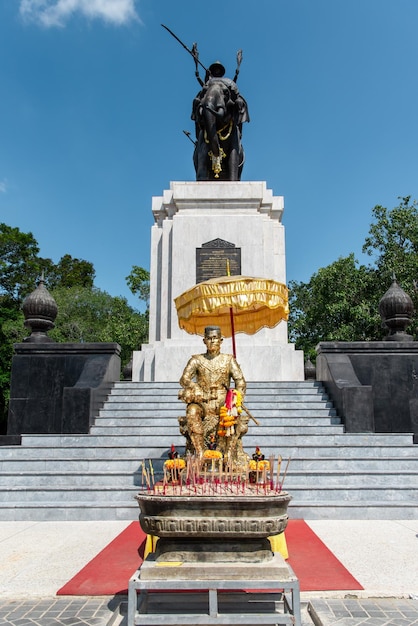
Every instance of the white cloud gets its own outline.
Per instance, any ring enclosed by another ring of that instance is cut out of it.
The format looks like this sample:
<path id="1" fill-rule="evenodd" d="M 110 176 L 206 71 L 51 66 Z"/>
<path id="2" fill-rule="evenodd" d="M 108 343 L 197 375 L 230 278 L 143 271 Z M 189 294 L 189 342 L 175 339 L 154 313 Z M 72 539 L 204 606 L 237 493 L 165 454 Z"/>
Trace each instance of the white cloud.
<path id="1" fill-rule="evenodd" d="M 20 0 L 20 15 L 26 20 L 35 22 L 47 27 L 64 27 L 69 19 L 77 14 L 79 14 L 90 19 L 99 19 L 114 25 L 123 25 L 135 20 L 139 20 L 135 7 L 136 0 Z"/>
<path id="2" fill-rule="evenodd" d="M 0 193 L 6 193 L 7 191 L 7 184 L 6 180 L 2 180 L 4 181 L 0 181 Z"/>

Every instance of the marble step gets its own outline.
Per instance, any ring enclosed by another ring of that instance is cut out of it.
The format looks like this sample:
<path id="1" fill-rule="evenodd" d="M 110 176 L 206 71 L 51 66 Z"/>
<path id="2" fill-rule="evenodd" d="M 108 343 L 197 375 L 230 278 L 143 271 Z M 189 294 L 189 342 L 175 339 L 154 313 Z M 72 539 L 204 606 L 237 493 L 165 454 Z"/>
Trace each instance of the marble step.
<path id="1" fill-rule="evenodd" d="M 14 503 L 10 506 L 0 502 L 0 519 L 3 521 L 27 521 L 31 522 L 42 521 L 110 521 L 114 520 L 133 521 L 138 520 L 139 514 L 139 510 L 136 502 L 128 503 L 125 500 L 121 502 L 111 498 L 107 499 L 109 504 L 101 502 L 75 501 L 66 504 L 61 497 L 58 502 L 31 502 L 23 501 Z"/>
<path id="2" fill-rule="evenodd" d="M 146 424 L 143 420 L 150 420 L 150 423 L 158 423 L 169 426 L 177 423 L 177 417 L 186 415 L 186 407 L 182 405 L 175 407 L 169 407 L 155 411 L 151 408 L 143 411 L 136 409 L 130 411 L 120 410 L 101 410 L 100 415 L 96 417 L 95 424 L 99 424 L 108 419 L 120 418 L 129 419 L 131 424 L 135 420 L 139 425 Z M 301 408 L 291 408 L 282 412 L 279 406 L 269 410 L 259 408 L 256 404 L 254 407 L 247 407 L 252 415 L 256 414 L 261 418 L 265 419 L 267 424 L 274 425 L 276 419 L 283 417 L 290 418 L 303 418 L 303 422 L 307 425 L 310 418 L 318 418 L 325 419 L 334 418 L 341 422 L 334 408 L 330 407 L 324 408 L 322 404 L 316 407 L 307 409 Z"/>
<path id="3" fill-rule="evenodd" d="M 67 504 L 75 501 L 98 502 L 106 502 L 111 494 L 112 499 L 129 504 L 134 498 L 140 486 L 135 484 L 118 486 L 96 484 L 92 482 L 90 485 L 79 486 L 76 488 L 72 485 L 57 485 L 53 484 L 42 486 L 31 486 L 21 487 L 13 485 L 6 488 L 0 488 L 0 501 L 4 501 L 4 497 L 7 493 L 7 500 L 9 504 L 22 501 L 22 495 L 25 502 L 35 501 L 39 503 L 46 502 L 58 502 L 63 498 Z M 357 501 L 384 500 L 388 502 L 396 502 L 400 504 L 404 501 L 411 501 L 416 500 L 416 486 L 404 486 L 395 484 L 387 487 L 382 486 L 360 487 L 352 485 L 327 487 L 322 485 L 316 489 L 293 485 L 288 485 L 286 480 L 283 490 L 291 490 L 292 500 L 295 504 L 314 499 L 320 502 L 324 501 L 331 502 L 348 502 L 354 497 Z"/>
<path id="4" fill-rule="evenodd" d="M 342 424 L 340 418 L 334 414 L 330 414 L 330 410 L 322 411 L 311 411 L 301 410 L 299 411 L 289 411 L 285 412 L 281 415 L 279 411 L 263 412 L 251 411 L 251 413 L 259 422 L 265 426 L 284 425 L 291 425 L 297 423 L 298 426 Z M 122 424 L 121 420 L 126 420 L 126 425 L 131 426 L 145 426 L 149 425 L 158 426 L 165 426 L 169 429 L 177 430 L 178 426 L 178 418 L 185 415 L 185 411 L 172 411 L 169 413 L 165 413 L 162 418 L 162 411 L 155 415 L 151 412 L 138 416 L 133 416 L 132 413 L 128 413 L 120 412 L 119 416 L 111 413 L 97 417 L 95 421 L 95 425 L 109 425 L 107 420 L 114 420 L 115 425 L 118 427 Z M 254 424 L 253 420 L 249 419 L 249 424 Z"/>
<path id="5" fill-rule="evenodd" d="M 66 446 L 27 446 L 23 447 L 15 446 L 2 446 L 0 462 L 6 462 L 10 459 L 44 459 L 60 457 L 81 457 L 94 459 L 98 457 L 119 458 L 135 456 L 140 452 L 141 457 L 146 454 L 152 458 L 164 456 L 173 443 L 180 454 L 183 454 L 185 443 L 181 435 L 161 437 L 145 437 L 125 438 L 119 446 L 117 441 L 109 441 L 107 446 L 97 445 L 87 439 L 82 439 L 83 444 L 79 445 L 77 438 L 73 438 L 73 443 Z M 267 436 L 263 439 L 255 435 L 247 434 L 244 441 L 244 447 L 248 454 L 252 453 L 252 448 L 259 444 L 266 459 L 271 454 L 283 456 L 291 452 L 304 459 L 323 457 L 353 458 L 357 457 L 366 458 L 404 457 L 413 458 L 418 458 L 418 446 L 411 444 L 405 445 L 390 438 L 374 443 L 367 444 L 366 436 L 358 438 L 357 444 L 345 445 L 343 440 L 339 446 L 325 440 L 316 445 L 311 442 L 312 437 L 295 437 L 295 443 L 287 444 L 284 436 L 272 442 L 272 437 Z M 266 445 L 261 447 L 260 440 Z"/>
<path id="6" fill-rule="evenodd" d="M 167 458 L 168 449 L 164 449 L 161 455 L 146 453 L 142 450 L 137 450 L 137 456 L 126 457 L 120 453 L 114 456 L 106 455 L 88 458 L 75 452 L 71 455 L 62 456 L 57 452 L 55 457 L 43 458 L 36 457 L 30 458 L 11 458 L 0 467 L 2 473 L 14 474 L 24 473 L 30 471 L 41 473 L 46 472 L 76 472 L 87 474 L 98 472 L 129 472 L 133 473 L 139 470 L 142 460 L 152 460 L 155 471 L 161 471 L 163 463 Z M 302 458 L 289 454 L 283 454 L 283 468 L 290 457 L 292 472 L 296 471 L 309 473 L 313 471 L 326 471 L 330 473 L 343 471 L 356 473 L 373 471 L 380 472 L 384 475 L 388 472 L 405 471 L 418 473 L 418 456 L 411 457 L 407 455 L 388 457 L 358 457 L 348 458 L 331 456 L 327 458 Z"/>
<path id="7" fill-rule="evenodd" d="M 43 489 L 50 490 L 51 488 L 66 487 L 64 488 L 72 487 L 75 491 L 79 488 L 103 487 L 112 488 L 114 487 L 126 489 L 141 485 L 141 475 L 138 471 L 138 462 L 133 471 L 129 467 L 125 471 L 112 469 L 92 470 L 83 473 L 74 468 L 63 471 L 58 469 L 52 469 L 44 470 L 41 474 L 35 469 L 17 472 L 2 472 L 0 475 L 0 494 L 3 487 L 17 491 L 20 489 Z"/>
<path id="8" fill-rule="evenodd" d="M 365 488 L 411 488 L 418 489 L 418 475 L 409 468 L 390 467 L 383 473 L 378 470 L 360 470 L 357 466 L 349 469 L 327 469 L 305 471 L 295 470 L 290 464 L 285 480 L 285 488 L 290 491 L 313 489 L 325 490 L 336 487 Z M 122 470 L 103 468 L 102 470 L 92 469 L 85 473 L 78 471 L 76 467 L 67 470 L 51 469 L 44 470 L 41 474 L 34 468 L 18 472 L 1 472 L 0 477 L 0 487 L 17 490 L 23 488 L 56 488 L 60 486 L 77 488 L 97 486 L 108 487 L 123 487 L 129 488 L 133 485 L 138 486 L 142 485 L 142 474 L 137 462 L 133 471 L 129 468 Z M 156 479 L 161 477 L 161 464 L 153 463 Z M 282 465 L 282 475 L 286 465 Z"/>
<path id="9" fill-rule="evenodd" d="M 322 437 L 331 436 L 335 432 L 331 429 L 338 428 L 337 433 L 344 434 L 343 426 L 338 424 L 329 426 L 324 424 L 306 426 L 302 430 L 301 426 L 294 425 L 291 421 L 285 426 L 281 420 L 281 426 L 275 426 L 270 428 L 266 426 L 256 426 L 251 423 L 249 425 L 249 433 L 255 436 L 266 436 L 275 437 L 285 435 L 293 435 L 303 437 L 307 435 L 317 435 Z M 101 437 L 104 436 L 119 436 L 123 437 L 134 436 L 158 436 L 165 435 L 173 437 L 177 437 L 177 428 L 170 431 L 159 425 L 153 426 L 140 426 L 120 425 L 119 427 L 102 425 L 100 424 L 91 428 L 91 436 Z M 407 435 L 406 438 L 412 439 L 412 435 Z M 250 436 L 247 433 L 245 440 Z"/>
<path id="10" fill-rule="evenodd" d="M 322 383 L 318 381 L 247 381 L 247 389 L 300 389 L 323 389 L 324 387 Z M 113 390 L 127 389 L 132 390 L 155 390 L 159 389 L 166 390 L 177 390 L 181 387 L 178 381 L 157 382 L 143 382 L 121 381 L 116 381 L 113 385 Z"/>
<path id="11" fill-rule="evenodd" d="M 317 433 L 311 433 L 307 443 L 306 438 L 307 431 L 290 433 L 283 427 L 259 427 L 249 424 L 249 430 L 243 440 L 244 447 L 248 450 L 252 444 L 259 445 L 265 455 L 264 445 L 271 448 L 273 442 L 275 447 L 304 446 L 334 446 L 338 447 L 363 446 L 412 446 L 413 434 L 400 434 L 395 436 L 380 434 L 362 434 L 337 432 Z M 139 427 L 137 433 L 134 427 L 128 427 L 126 436 L 127 440 L 131 440 L 131 446 L 134 441 L 139 445 L 148 445 L 156 436 L 161 445 L 172 445 L 173 436 L 180 445 L 184 445 L 184 440 L 180 439 L 178 432 L 168 433 L 164 428 L 154 427 L 143 428 Z M 92 436 L 97 436 L 98 442 L 104 435 L 113 436 L 115 431 L 108 427 L 95 427 Z M 115 436 L 115 443 L 120 439 L 121 433 Z M 260 440 L 263 445 L 255 443 Z M 318 431 L 318 427 L 313 427 Z"/>
<path id="12" fill-rule="evenodd" d="M 249 407 L 254 404 L 293 404 L 301 402 L 306 402 L 312 404 L 322 404 L 330 401 L 329 397 L 325 394 L 314 394 L 305 393 L 297 395 L 291 394 L 266 394 L 262 395 L 256 394 L 247 394 L 243 402 Z M 163 408 L 181 406 L 185 406 L 185 403 L 176 396 L 150 395 L 118 395 L 113 393 L 106 399 L 106 405 L 112 406 L 115 404 L 139 404 L 147 406 L 160 406 Z"/>
<path id="13" fill-rule="evenodd" d="M 96 503 L 106 504 L 114 501 L 118 502 L 124 506 L 137 505 L 135 501 L 135 496 L 138 492 L 139 486 L 135 486 L 132 482 L 131 486 L 99 485 L 81 486 L 76 489 L 71 485 L 32 487 L 30 485 L 25 488 L 14 487 L 10 487 L 7 491 L 0 488 L 0 501 L 5 501 L 5 496 L 7 493 L 7 502 L 9 506 L 23 501 L 27 504 L 37 502 L 38 504 L 55 503 L 65 502 L 66 506 L 70 506 L 71 503 L 82 502 L 91 504 Z"/>
<path id="14" fill-rule="evenodd" d="M 115 384 L 99 417 L 89 435 L 22 435 L 22 446 L 5 446 L 0 449 L 0 518 L 6 520 L 42 520 L 137 519 L 139 512 L 134 496 L 141 486 L 141 458 L 152 459 L 156 477 L 160 475 L 172 442 L 180 453 L 184 453 L 184 439 L 178 432 L 178 415 L 184 415 L 185 405 L 177 399 L 179 383 L 134 383 L 121 381 Z M 418 460 L 418 446 L 413 446 L 411 434 L 344 434 L 342 425 L 321 384 L 309 381 L 293 383 L 272 383 L 248 382 L 245 404 L 262 424 L 258 427 L 250 422 L 249 433 L 245 436 L 244 445 L 249 455 L 258 444 L 266 456 L 282 454 L 284 468 L 288 458 L 292 458 L 284 485 L 294 495 L 289 514 L 310 519 L 329 514 L 335 519 L 411 519 L 418 514 L 417 492 Z"/>
<path id="15" fill-rule="evenodd" d="M 129 441 L 136 441 L 136 437 L 152 435 L 158 436 L 167 435 L 178 436 L 178 423 L 176 418 L 171 425 L 166 426 L 159 424 L 155 425 L 152 423 L 144 426 L 114 427 L 99 426 L 93 427 L 90 435 L 60 435 L 56 434 L 34 435 L 28 434 L 22 436 L 22 445 L 31 447 L 50 445 L 71 446 L 76 442 L 80 445 L 96 445 L 100 446 L 123 445 Z M 286 435 L 299 435 L 304 437 L 308 435 L 319 435 L 323 436 L 339 434 L 344 435 L 344 425 L 329 425 L 329 419 L 328 422 L 323 421 L 320 426 L 305 426 L 301 428 L 290 423 L 284 426 L 274 426 L 262 425 L 257 427 L 255 432 L 265 435 L 279 436 Z M 411 434 L 400 434 L 403 443 L 409 445 L 413 439 Z M 248 427 L 253 428 L 251 421 Z"/>
<path id="16" fill-rule="evenodd" d="M 179 434 L 178 421 L 179 415 L 166 422 L 155 418 L 146 418 L 136 422 L 135 420 L 127 420 L 121 423 L 124 418 L 117 420 L 111 420 L 115 423 L 110 424 L 106 421 L 99 420 L 96 426 L 91 426 L 91 435 L 96 435 L 105 434 L 102 428 L 110 428 L 109 433 L 117 434 L 122 431 L 126 437 L 126 431 L 134 428 L 141 429 L 150 428 L 154 429 L 161 428 L 166 424 L 166 434 L 176 438 Z M 291 428 L 296 429 L 302 434 L 305 428 L 327 428 L 340 427 L 341 425 L 339 418 L 326 416 L 310 418 L 291 417 L 289 418 L 276 418 L 273 423 L 271 420 L 260 418 L 260 427 L 250 420 L 249 427 L 251 431 L 269 427 L 283 429 Z M 407 434 L 412 440 L 412 435 Z"/>
<path id="17" fill-rule="evenodd" d="M 247 384 L 246 391 L 246 395 L 288 395 L 297 395 L 301 394 L 318 395 L 326 395 L 326 390 L 324 386 L 319 384 L 315 386 L 307 382 L 303 383 L 285 384 L 280 385 L 272 383 L 260 384 Z M 158 385 L 146 387 L 144 383 L 140 383 L 135 386 L 127 386 L 120 383 L 115 383 L 109 391 L 107 395 L 114 395 L 118 396 L 122 395 L 133 396 L 164 396 L 177 398 L 177 394 L 182 388 L 180 384 L 173 386 L 167 386 L 163 383 Z"/>
<path id="18" fill-rule="evenodd" d="M 292 492 L 302 489 L 317 489 L 326 490 L 350 486 L 350 490 L 358 488 L 366 489 L 377 488 L 409 488 L 418 489 L 418 476 L 411 467 L 401 469 L 397 467 L 389 465 L 386 471 L 382 472 L 378 470 L 361 469 L 354 467 L 341 469 L 337 468 L 333 470 L 331 468 L 327 471 L 322 470 L 300 471 L 288 470 L 285 480 L 284 488 Z"/>
<path id="19" fill-rule="evenodd" d="M 325 393 L 308 393 L 304 390 L 297 393 L 289 390 L 285 390 L 281 393 L 276 393 L 270 390 L 270 393 L 248 392 L 245 396 L 245 403 L 253 402 L 268 403 L 278 403 L 287 402 L 291 403 L 300 402 L 314 402 L 318 403 L 330 401 L 328 397 Z M 125 403 L 131 404 L 140 402 L 146 404 L 151 404 L 157 406 L 165 406 L 172 403 L 181 405 L 185 404 L 176 395 L 170 394 L 137 394 L 133 393 L 129 394 L 118 394 L 114 393 L 108 396 L 107 404 L 111 405 Z"/>

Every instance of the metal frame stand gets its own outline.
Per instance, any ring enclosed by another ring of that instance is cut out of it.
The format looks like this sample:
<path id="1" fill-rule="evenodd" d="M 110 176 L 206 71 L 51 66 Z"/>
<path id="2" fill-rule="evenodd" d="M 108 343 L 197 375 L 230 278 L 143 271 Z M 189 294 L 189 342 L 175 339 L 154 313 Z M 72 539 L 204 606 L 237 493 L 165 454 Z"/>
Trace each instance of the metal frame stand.
<path id="1" fill-rule="evenodd" d="M 281 579 L 250 579 L 243 577 L 226 578 L 224 564 L 219 564 L 219 579 L 213 580 L 205 579 L 205 563 L 201 564 L 201 579 L 188 579 L 187 563 L 183 563 L 173 574 L 172 578 L 159 576 L 157 563 L 146 563 L 146 576 L 141 578 L 141 568 L 130 578 L 128 590 L 128 626 L 187 625 L 206 626 L 218 624 L 268 624 L 301 626 L 300 599 L 300 589 L 299 582 L 290 566 L 286 564 L 288 575 L 284 578 L 281 567 Z M 183 593 L 164 593 L 175 591 Z"/>

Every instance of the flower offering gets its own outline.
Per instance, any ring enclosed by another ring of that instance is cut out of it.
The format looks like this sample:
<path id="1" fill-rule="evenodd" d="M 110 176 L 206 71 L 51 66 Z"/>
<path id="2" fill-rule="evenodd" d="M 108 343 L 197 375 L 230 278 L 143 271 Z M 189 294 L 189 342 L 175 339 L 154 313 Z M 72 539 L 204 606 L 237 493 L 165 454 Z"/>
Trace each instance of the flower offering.
<path id="1" fill-rule="evenodd" d="M 228 437 L 233 435 L 235 431 L 234 428 L 237 422 L 237 417 L 242 413 L 242 395 L 237 389 L 228 389 L 224 405 L 220 409 L 220 414 L 218 436 L 223 437 Z"/>
<path id="2" fill-rule="evenodd" d="M 220 451 L 214 450 L 206 450 L 203 455 L 204 459 L 213 460 L 211 459 L 218 460 L 222 458 L 222 454 Z"/>
<path id="3" fill-rule="evenodd" d="M 179 458 L 175 458 L 173 459 L 169 459 L 164 462 L 164 467 L 169 470 L 174 470 L 172 469 L 180 470 L 185 468 L 186 467 L 186 463 L 184 459 Z"/>
<path id="4" fill-rule="evenodd" d="M 262 460 L 258 461 L 254 460 L 250 460 L 249 463 L 249 470 L 252 471 L 260 471 L 267 470 L 267 472 L 270 468 L 270 464 L 268 460 Z"/>

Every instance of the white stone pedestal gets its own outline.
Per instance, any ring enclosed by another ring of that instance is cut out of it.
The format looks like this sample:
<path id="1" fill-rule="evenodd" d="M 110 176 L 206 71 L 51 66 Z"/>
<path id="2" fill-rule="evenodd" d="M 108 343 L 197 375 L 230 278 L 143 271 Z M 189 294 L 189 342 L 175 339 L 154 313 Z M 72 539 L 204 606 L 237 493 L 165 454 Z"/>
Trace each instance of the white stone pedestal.
<path id="1" fill-rule="evenodd" d="M 187 361 L 192 354 L 206 351 L 201 336 L 190 335 L 180 328 L 173 299 L 196 284 L 196 249 L 202 248 L 203 244 L 219 239 L 241 249 L 241 275 L 268 278 L 285 283 L 285 252 L 284 229 L 281 220 L 283 209 L 283 197 L 273 195 L 264 182 L 172 182 L 162 197 L 153 197 L 152 208 L 155 220 L 151 236 L 150 330 L 149 343 L 142 346 L 140 351 L 134 351 L 132 381 L 178 381 Z M 273 329 L 263 329 L 252 336 L 241 333 L 236 335 L 237 358 L 248 381 L 304 380 L 303 354 L 287 341 L 287 324 L 282 322 Z M 225 338 L 221 351 L 232 353 L 232 341 Z"/>

